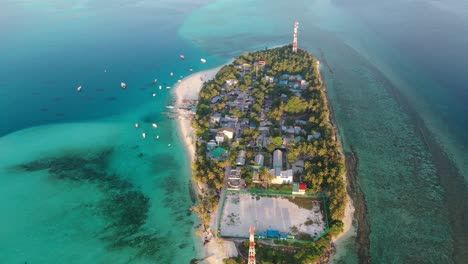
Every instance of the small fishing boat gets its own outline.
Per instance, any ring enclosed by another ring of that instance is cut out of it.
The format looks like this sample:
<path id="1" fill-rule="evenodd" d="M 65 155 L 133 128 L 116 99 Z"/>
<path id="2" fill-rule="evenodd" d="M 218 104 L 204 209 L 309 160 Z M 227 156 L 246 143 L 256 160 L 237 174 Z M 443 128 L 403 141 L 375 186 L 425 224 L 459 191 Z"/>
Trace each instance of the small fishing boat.
<path id="1" fill-rule="evenodd" d="M 185 59 L 185 57 L 182 53 L 180 56 L 180 59 Z"/>
<path id="2" fill-rule="evenodd" d="M 152 96 L 155 97 L 156 95 L 156 93 L 153 93 Z"/>
<path id="3" fill-rule="evenodd" d="M 159 135 L 158 136 L 157 134 L 156 139 L 159 139 Z"/>
<path id="4" fill-rule="evenodd" d="M 168 144 L 168 147 L 171 147 L 171 144 Z"/>
<path id="5" fill-rule="evenodd" d="M 202 63 L 206 63 L 206 59 L 202 58 L 200 60 Z"/>
<path id="6" fill-rule="evenodd" d="M 143 132 L 142 134 L 142 138 L 145 139 L 146 137 L 146 133 Z"/>
<path id="7" fill-rule="evenodd" d="M 172 73 L 171 71 L 170 76 L 173 77 L 174 75 L 173 71 Z"/>
<path id="8" fill-rule="evenodd" d="M 155 85 L 158 81 L 158 79 L 154 79 L 154 80 Z"/>
<path id="9" fill-rule="evenodd" d="M 172 87 L 168 86 L 167 85 L 166 89 L 170 89 Z"/>
<path id="10" fill-rule="evenodd" d="M 194 70 L 191 68 L 188 70 L 191 72 Z"/>
<path id="11" fill-rule="evenodd" d="M 162 85 L 160 85 L 159 87 L 160 91 L 162 89 Z"/>
<path id="12" fill-rule="evenodd" d="M 181 83 L 183 81 L 179 79 L 178 82 Z"/>
<path id="13" fill-rule="evenodd" d="M 139 128 L 139 123 L 136 123 L 134 124 L 135 128 Z"/>
<path id="14" fill-rule="evenodd" d="M 156 123 L 152 123 L 152 127 L 157 128 L 158 126 Z"/>
<path id="15" fill-rule="evenodd" d="M 121 81 L 121 85 L 122 89 L 126 89 L 126 85 L 127 87 L 126 83 L 122 82 Z"/>
<path id="16" fill-rule="evenodd" d="M 167 105 L 166 108 L 173 109 L 174 109 L 174 106 L 170 105 Z"/>
<path id="17" fill-rule="evenodd" d="M 77 88 L 77 92 L 80 92 L 82 90 L 82 86 L 80 86 Z"/>

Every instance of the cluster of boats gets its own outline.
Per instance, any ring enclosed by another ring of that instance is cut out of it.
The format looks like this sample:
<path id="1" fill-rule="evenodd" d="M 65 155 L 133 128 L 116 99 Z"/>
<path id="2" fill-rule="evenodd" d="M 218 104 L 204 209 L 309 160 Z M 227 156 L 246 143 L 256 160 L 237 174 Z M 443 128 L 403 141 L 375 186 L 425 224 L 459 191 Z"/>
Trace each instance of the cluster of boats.
<path id="1" fill-rule="evenodd" d="M 122 83 L 120 85 L 122 89 L 126 89 L 128 85 L 124 82 L 120 82 Z M 83 88 L 82 84 L 76 88 L 77 92 L 81 92 Z M 144 131 L 141 135 L 143 139 L 146 139 L 147 135 Z M 171 109 L 176 108 L 172 105 L 167 105 L 166 108 Z M 200 59 L 201 63 L 207 63 L 206 59 L 202 58 Z M 183 60 L 185 59 L 185 55 L 181 54 L 178 56 Z M 156 123 L 152 123 L 152 127 L 154 128 L 158 128 L 158 126 Z M 138 128 L 140 127 L 139 123 L 135 123 L 133 127 Z M 171 72 L 170 71 L 170 76 L 173 77 L 175 73 Z M 158 79 L 154 79 L 154 84 L 158 83 Z M 163 85 L 159 85 L 159 90 L 163 89 Z M 152 97 L 156 97 L 157 93 L 152 93 Z M 171 87 L 166 85 L 166 89 L 170 89 Z M 159 135 L 156 135 L 155 139 L 159 139 Z M 191 67 L 189 70 L 191 73 L 193 70 Z M 178 81 L 179 83 L 183 80 L 179 79 Z M 104 70 L 105 74 L 108 70 Z M 168 144 L 169 148 L 172 144 Z M 180 76 L 181 79 L 184 76 Z"/>

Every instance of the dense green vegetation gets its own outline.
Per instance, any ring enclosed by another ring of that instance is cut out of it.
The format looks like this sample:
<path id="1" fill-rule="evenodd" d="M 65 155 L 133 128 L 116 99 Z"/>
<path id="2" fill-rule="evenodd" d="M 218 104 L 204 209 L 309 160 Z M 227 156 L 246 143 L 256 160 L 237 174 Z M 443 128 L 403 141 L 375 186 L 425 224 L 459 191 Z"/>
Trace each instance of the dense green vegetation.
<path id="1" fill-rule="evenodd" d="M 342 177 L 344 170 L 343 158 L 339 151 L 339 146 L 331 123 L 325 88 L 321 80 L 315 58 L 305 51 L 292 52 L 290 46 L 244 54 L 229 65 L 223 67 L 217 74 L 215 79 L 204 84 L 199 96 L 199 102 L 193 123 L 198 139 L 196 146 L 196 160 L 193 165 L 194 179 L 208 185 L 211 189 L 201 197 L 200 204 L 195 208 L 206 225 L 209 221 L 209 213 L 213 211 L 219 199 L 218 192 L 223 185 L 225 167 L 233 162 L 238 151 L 245 149 L 247 164 L 251 166 L 256 152 L 270 153 L 283 144 L 281 125 L 295 125 L 296 120 L 305 120 L 304 131 L 299 134 L 300 139 L 291 141 L 287 151 L 287 160 L 289 164 L 299 160 L 304 161 L 304 171 L 299 175 L 295 175 L 296 180 L 300 178 L 309 187 L 308 192 L 323 192 L 327 198 L 327 208 L 330 226 L 330 234 L 335 235 L 342 231 L 344 208 L 346 196 L 345 184 Z M 270 129 L 271 145 L 260 147 L 252 146 L 249 142 L 255 141 L 261 133 L 255 128 L 245 129 L 237 142 L 230 144 L 225 143 L 224 148 L 231 150 L 228 159 L 221 162 L 210 159 L 206 154 L 206 142 L 213 138 L 210 134 L 210 117 L 215 113 L 226 115 L 235 115 L 241 120 L 245 118 L 258 127 L 262 119 L 262 112 L 271 123 Z M 229 92 L 238 86 L 241 91 L 249 91 L 254 101 L 245 111 L 229 107 L 228 103 L 233 100 Z M 307 83 L 307 88 L 302 90 L 300 96 L 295 95 L 286 85 L 281 85 L 277 82 L 285 78 L 283 74 L 300 74 Z M 243 170 L 243 177 L 249 186 L 258 188 L 259 184 L 252 184 L 251 171 Z M 237 79 L 238 85 L 226 86 L 226 80 Z M 224 94 L 215 105 L 211 105 L 212 98 Z M 266 67 L 257 65 L 257 61 L 266 61 Z M 307 135 L 319 135 L 313 139 L 307 140 Z M 262 175 L 268 175 L 268 170 L 261 170 Z M 265 158 L 265 166 L 269 165 L 269 160 Z M 263 112 L 267 104 L 270 110 Z M 292 263 L 286 261 L 270 263 Z"/>
<path id="2" fill-rule="evenodd" d="M 280 264 L 303 263 L 315 263 L 320 260 L 321 255 L 327 250 L 330 242 L 329 237 L 325 237 L 315 242 L 298 243 L 276 240 L 273 245 L 266 245 L 258 241 L 256 244 L 256 261 L 260 264 Z M 224 264 L 244 264 L 248 262 L 240 256 L 223 260 Z M 248 241 L 245 241 L 240 248 L 242 255 L 247 256 L 248 254 Z"/>

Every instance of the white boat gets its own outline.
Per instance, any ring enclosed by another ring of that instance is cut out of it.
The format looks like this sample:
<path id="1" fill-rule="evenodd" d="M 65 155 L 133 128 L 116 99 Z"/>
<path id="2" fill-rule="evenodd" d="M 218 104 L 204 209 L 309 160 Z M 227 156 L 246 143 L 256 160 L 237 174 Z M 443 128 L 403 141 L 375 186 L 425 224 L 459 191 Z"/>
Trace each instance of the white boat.
<path id="1" fill-rule="evenodd" d="M 166 108 L 173 109 L 175 107 L 171 105 L 167 105 Z"/>
<path id="2" fill-rule="evenodd" d="M 155 128 L 157 128 L 159 126 L 155 123 L 154 123 L 151 125 Z"/>
<path id="3" fill-rule="evenodd" d="M 139 128 L 139 124 L 137 123 L 134 124 L 135 128 Z"/>
<path id="4" fill-rule="evenodd" d="M 203 63 L 206 63 L 206 60 L 203 58 L 202 58 L 199 60 Z"/>
<path id="5" fill-rule="evenodd" d="M 172 87 L 168 86 L 167 85 L 166 89 L 170 89 Z"/>
<path id="6" fill-rule="evenodd" d="M 185 59 L 185 57 L 182 53 L 180 56 L 180 59 Z"/>
<path id="7" fill-rule="evenodd" d="M 125 89 L 127 85 L 125 84 L 127 83 L 121 82 L 121 85 L 122 89 Z"/>
<path id="8" fill-rule="evenodd" d="M 171 144 L 168 144 L 168 147 L 171 147 Z"/>
<path id="9" fill-rule="evenodd" d="M 159 135 L 158 136 L 157 134 L 156 139 L 159 139 Z"/>
<path id="10" fill-rule="evenodd" d="M 188 70 L 191 72 L 194 70 L 191 68 Z"/>
<path id="11" fill-rule="evenodd" d="M 153 93 L 152 96 L 155 97 L 156 95 L 156 93 Z"/>
<path id="12" fill-rule="evenodd" d="M 80 92 L 82 90 L 82 86 L 80 86 L 77 88 L 77 92 Z"/>
<path id="13" fill-rule="evenodd" d="M 174 75 L 173 71 L 172 73 L 171 71 L 170 76 L 173 77 Z"/>
<path id="14" fill-rule="evenodd" d="M 179 79 L 178 82 L 181 83 L 183 81 Z"/>
<path id="15" fill-rule="evenodd" d="M 155 78 L 154 83 L 157 83 L 158 81 L 158 79 L 156 79 Z"/>
<path id="16" fill-rule="evenodd" d="M 146 137 L 146 133 L 142 133 L 142 138 L 145 139 Z"/>
<path id="17" fill-rule="evenodd" d="M 159 87 L 160 91 L 162 89 L 162 85 L 160 85 Z"/>

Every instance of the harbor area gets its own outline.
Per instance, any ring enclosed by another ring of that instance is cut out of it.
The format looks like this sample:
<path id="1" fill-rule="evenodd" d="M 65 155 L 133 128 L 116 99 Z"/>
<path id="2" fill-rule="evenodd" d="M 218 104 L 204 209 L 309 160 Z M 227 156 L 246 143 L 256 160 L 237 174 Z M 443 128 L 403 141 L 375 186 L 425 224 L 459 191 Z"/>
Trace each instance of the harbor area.
<path id="1" fill-rule="evenodd" d="M 219 227 L 221 237 L 241 238 L 245 238 L 250 226 L 255 226 L 256 230 L 256 234 L 259 238 L 309 240 L 320 237 L 325 231 L 327 227 L 321 205 L 321 200 L 307 197 L 298 197 L 268 196 L 253 194 L 246 192 L 231 191 L 227 193 L 221 209 L 221 213 Z"/>

